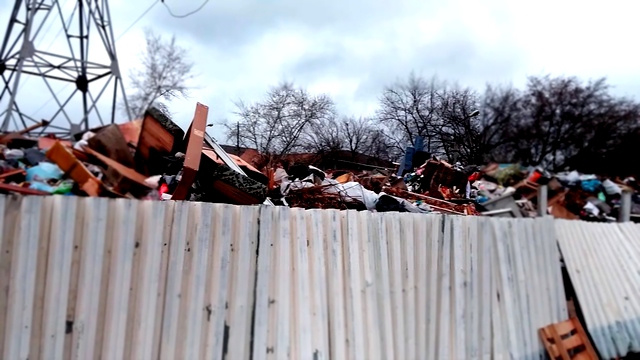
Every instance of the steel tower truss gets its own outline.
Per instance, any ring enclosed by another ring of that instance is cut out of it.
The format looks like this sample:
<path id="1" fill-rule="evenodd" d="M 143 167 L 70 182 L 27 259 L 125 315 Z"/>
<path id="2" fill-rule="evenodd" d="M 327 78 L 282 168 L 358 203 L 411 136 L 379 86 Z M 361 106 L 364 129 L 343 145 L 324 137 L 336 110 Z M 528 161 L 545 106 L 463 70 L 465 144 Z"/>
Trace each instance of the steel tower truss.
<path id="1" fill-rule="evenodd" d="M 32 135 L 43 134 L 54 134 L 60 137 L 69 137 L 91 127 L 114 123 L 119 96 L 128 114 L 129 111 L 118 63 L 108 4 L 108 0 L 70 0 L 75 2 L 74 8 L 58 0 L 16 0 L 0 51 L 0 106 L 7 106 L 0 109 L 0 130 L 7 131 L 23 130 L 43 121 L 46 125 L 31 132 Z M 25 106 L 22 102 L 25 95 L 19 93 L 28 77 L 37 77 L 43 80 L 44 86 L 36 90 L 46 95 L 44 100 L 54 100 L 45 110 L 47 117 L 38 119 L 33 117 L 33 106 Z M 42 28 L 47 21 L 52 25 L 62 26 L 58 34 L 64 35 L 66 46 L 59 46 L 55 53 L 36 48 L 35 44 L 50 33 Z M 59 96 L 60 91 L 72 85 L 69 95 Z M 111 114 L 100 114 L 106 109 Z M 95 50 L 100 50 L 101 54 L 97 55 Z"/>

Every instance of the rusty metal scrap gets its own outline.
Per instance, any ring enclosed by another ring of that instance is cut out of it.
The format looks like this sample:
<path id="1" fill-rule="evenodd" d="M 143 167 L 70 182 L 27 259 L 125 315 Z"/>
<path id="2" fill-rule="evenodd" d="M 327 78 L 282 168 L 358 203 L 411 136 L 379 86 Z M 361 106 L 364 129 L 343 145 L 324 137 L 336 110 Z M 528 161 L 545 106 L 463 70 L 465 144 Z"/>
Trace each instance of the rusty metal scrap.
<path id="1" fill-rule="evenodd" d="M 470 204 L 466 205 L 458 204 L 415 193 L 414 193 L 396 188 L 387 187 L 383 188 L 385 193 L 412 201 L 421 201 L 437 209 L 452 211 L 459 214 L 470 215 L 479 215 L 479 212 L 476 210 L 474 205 Z"/>

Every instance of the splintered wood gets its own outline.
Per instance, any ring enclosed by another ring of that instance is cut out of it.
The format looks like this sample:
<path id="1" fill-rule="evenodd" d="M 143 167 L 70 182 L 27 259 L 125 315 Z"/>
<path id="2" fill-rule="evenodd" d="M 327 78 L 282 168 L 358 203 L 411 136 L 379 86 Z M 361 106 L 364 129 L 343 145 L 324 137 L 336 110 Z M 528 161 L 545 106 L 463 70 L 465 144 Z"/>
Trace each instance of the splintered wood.
<path id="1" fill-rule="evenodd" d="M 540 337 L 551 359 L 557 359 L 568 360 L 572 359 L 585 360 L 596 360 L 598 357 L 591 344 L 585 332 L 577 318 L 571 318 L 571 319 L 544 327 L 538 330 Z"/>

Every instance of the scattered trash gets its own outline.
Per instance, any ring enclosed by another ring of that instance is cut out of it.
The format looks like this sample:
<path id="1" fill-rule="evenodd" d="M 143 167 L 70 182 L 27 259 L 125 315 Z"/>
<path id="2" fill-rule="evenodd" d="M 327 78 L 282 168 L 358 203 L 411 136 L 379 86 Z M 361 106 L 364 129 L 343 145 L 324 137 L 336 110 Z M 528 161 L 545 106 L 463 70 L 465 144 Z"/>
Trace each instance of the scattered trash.
<path id="1" fill-rule="evenodd" d="M 342 161 L 339 169 L 322 169 L 315 164 L 339 163 L 320 160 L 316 163 L 300 161 L 291 164 L 289 159 L 303 157 L 292 154 L 275 161 L 261 161 L 261 154 L 255 149 L 243 149 L 252 156 L 231 154 L 224 151 L 234 147 L 218 145 L 206 132 L 208 108 L 198 103 L 193 120 L 186 132 L 155 108 L 149 109 L 142 118 L 124 124 L 103 126 L 77 135 L 75 142 L 49 136 L 36 139 L 22 138 L 17 142 L 11 134 L 0 135 L 0 158 L 0 192 L 14 192 L 31 195 L 48 195 L 52 194 L 134 198 L 152 200 L 174 200 L 220 202 L 242 205 L 264 204 L 308 208 L 354 209 L 364 211 L 385 212 L 440 213 L 466 216 L 473 215 L 520 217 L 537 216 L 538 189 L 541 184 L 548 187 L 547 212 L 557 218 L 614 221 L 617 217 L 623 192 L 639 190 L 635 178 L 615 179 L 572 171 L 553 175 L 541 168 L 525 168 L 517 164 L 488 164 L 484 166 L 451 164 L 420 150 L 420 143 L 408 148 L 403 162 L 380 166 L 380 161 L 368 164 Z M 640 198 L 634 193 L 631 214 L 640 214 Z"/>

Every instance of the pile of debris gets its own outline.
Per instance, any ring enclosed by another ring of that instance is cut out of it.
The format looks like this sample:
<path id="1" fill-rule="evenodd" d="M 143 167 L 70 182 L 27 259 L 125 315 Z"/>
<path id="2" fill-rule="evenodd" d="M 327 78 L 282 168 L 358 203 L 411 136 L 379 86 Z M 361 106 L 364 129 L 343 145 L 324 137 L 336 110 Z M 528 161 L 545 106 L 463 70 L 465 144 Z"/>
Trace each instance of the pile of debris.
<path id="1" fill-rule="evenodd" d="M 469 197 L 474 198 L 479 205 L 491 214 L 502 216 L 525 217 L 536 216 L 538 203 L 538 190 L 540 185 L 546 185 L 548 190 L 547 197 L 547 212 L 557 218 L 570 219 L 580 219 L 590 221 L 616 221 L 621 207 L 622 192 L 631 192 L 631 214 L 640 215 L 640 202 L 638 182 L 633 178 L 620 179 L 579 173 L 575 171 L 554 174 L 539 168 L 524 168 L 517 164 L 489 164 L 470 178 L 472 190 Z M 497 213 L 500 209 L 509 211 Z"/>
<path id="2" fill-rule="evenodd" d="M 448 176 L 466 185 L 466 176 L 462 181 L 459 172 L 446 166 L 444 162 L 429 162 L 418 170 L 421 174 L 426 167 L 432 178 L 426 179 L 424 175 L 412 176 L 419 183 L 430 184 L 429 188 L 440 189 L 436 196 L 430 196 L 430 191 L 424 191 L 413 182 L 406 183 L 404 179 L 393 174 L 392 169 L 377 169 L 373 171 L 364 171 L 358 174 L 344 171 L 323 171 L 311 165 L 295 165 L 288 168 L 281 166 L 274 170 L 273 184 L 269 193 L 274 203 L 309 209 L 316 208 L 353 209 L 380 212 L 440 213 L 462 215 L 479 215 L 472 200 L 458 196 L 454 186 L 448 191 L 450 183 L 442 184 Z M 432 170 L 434 163 L 436 168 Z"/>
<path id="3" fill-rule="evenodd" d="M 238 156 L 229 154 L 206 133 L 208 107 L 197 103 L 194 118 L 186 133 L 170 119 L 155 109 L 148 110 L 143 118 L 122 124 L 104 126 L 79 134 L 71 141 L 51 137 L 29 138 L 24 135 L 36 129 L 38 124 L 19 132 L 0 135 L 0 192 L 33 195 L 67 195 L 133 198 L 155 200 L 181 200 L 226 203 L 241 205 L 267 204 L 306 208 L 354 209 L 381 212 L 439 213 L 461 215 L 483 215 L 517 217 L 536 216 L 539 185 L 546 185 L 548 192 L 547 204 L 549 213 L 558 218 L 612 221 L 618 216 L 622 191 L 633 191 L 631 214 L 640 214 L 639 186 L 635 178 L 613 179 L 572 172 L 554 175 L 537 168 L 524 168 L 516 164 L 461 167 L 459 163 L 453 165 L 416 150 L 397 170 L 372 165 L 369 170 L 322 170 L 310 164 L 298 163 L 291 165 L 282 159 L 276 166 L 272 161 L 262 162 L 265 166 L 259 169 Z"/>
<path id="4" fill-rule="evenodd" d="M 267 177 L 239 158 L 228 155 L 205 131 L 208 109 L 205 105 L 198 104 L 193 121 L 186 133 L 167 117 L 155 109 L 150 109 L 141 119 L 118 125 L 109 125 L 79 134 L 75 142 L 46 137 L 36 139 L 25 137 L 26 131 L 7 134 L 0 138 L 0 191 L 34 195 L 47 195 L 51 194 L 131 198 L 161 200 L 183 200 L 223 202 L 238 204 L 259 204 L 266 200 Z"/>
<path id="5" fill-rule="evenodd" d="M 206 132 L 208 108 L 198 103 L 193 121 L 186 133 L 170 119 L 155 109 L 150 109 L 141 119 L 118 125 L 109 125 L 78 134 L 74 142 L 51 137 L 29 138 L 24 136 L 27 131 L 3 135 L 0 139 L 0 149 L 3 155 L 0 168 L 0 191 L 34 195 L 46 195 L 50 194 L 132 198 L 152 200 L 180 200 L 229 203 L 238 205 L 271 204 L 308 208 L 324 208 L 423 213 L 437 212 L 464 215 L 478 214 L 472 204 L 461 204 L 448 201 L 443 196 L 429 197 L 417 186 L 415 192 L 389 170 L 381 169 L 371 172 L 366 171 L 356 174 L 346 171 L 324 171 L 307 164 L 274 168 L 268 165 L 259 170 L 238 156 L 227 154 Z M 434 182 L 444 179 L 451 174 L 443 169 L 433 172 Z M 455 185 L 448 193 L 444 185 L 434 187 L 445 193 L 457 194 Z"/>

